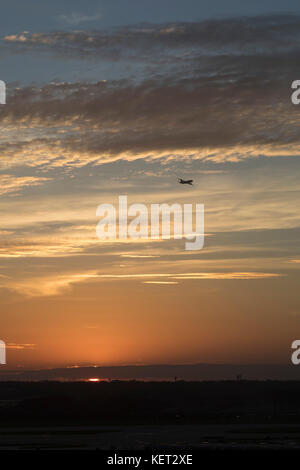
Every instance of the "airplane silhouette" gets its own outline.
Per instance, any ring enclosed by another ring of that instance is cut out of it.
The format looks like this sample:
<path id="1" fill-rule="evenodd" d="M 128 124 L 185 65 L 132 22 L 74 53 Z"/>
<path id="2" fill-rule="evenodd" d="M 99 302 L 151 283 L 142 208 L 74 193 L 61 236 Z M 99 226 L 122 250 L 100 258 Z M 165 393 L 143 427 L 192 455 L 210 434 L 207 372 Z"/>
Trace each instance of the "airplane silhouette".
<path id="1" fill-rule="evenodd" d="M 193 180 L 184 180 L 180 178 L 178 178 L 178 183 L 182 184 L 186 184 L 193 185 Z"/>

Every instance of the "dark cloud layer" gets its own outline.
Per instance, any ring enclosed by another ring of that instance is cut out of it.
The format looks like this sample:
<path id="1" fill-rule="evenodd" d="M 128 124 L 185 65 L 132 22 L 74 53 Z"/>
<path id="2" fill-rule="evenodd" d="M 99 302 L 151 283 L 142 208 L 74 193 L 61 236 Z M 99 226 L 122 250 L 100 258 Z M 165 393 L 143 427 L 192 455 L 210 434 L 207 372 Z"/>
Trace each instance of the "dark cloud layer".
<path id="1" fill-rule="evenodd" d="M 24 32 L 17 34 L 5 35 L 4 41 L 13 45 L 47 48 L 51 48 L 64 53 L 68 52 L 82 54 L 105 54 L 114 52 L 118 58 L 130 50 L 145 50 L 159 48 L 175 49 L 189 47 L 205 48 L 211 51 L 215 49 L 223 50 L 227 48 L 250 51 L 252 47 L 263 49 L 275 45 L 281 49 L 290 48 L 292 41 L 299 38 L 299 30 L 300 20 L 298 16 L 289 15 L 271 16 L 217 20 L 189 23 L 170 23 L 158 25 L 144 24 L 133 27 L 119 28 L 109 31 L 102 30 L 90 31 L 75 31 L 71 32 L 59 31 L 43 33 L 34 33 Z"/>
<path id="2" fill-rule="evenodd" d="M 113 60 L 114 53 L 120 56 L 125 54 L 128 60 L 143 61 L 147 54 L 158 67 L 149 68 L 149 79 L 137 81 L 124 80 L 92 83 L 53 82 L 41 87 L 33 86 L 11 90 L 7 106 L 0 109 L 0 122 L 18 129 L 28 127 L 32 135 L 23 139 L 21 132 L 14 143 L 1 143 L 3 159 L 21 156 L 26 161 L 36 160 L 36 164 L 51 162 L 56 164 L 81 165 L 91 161 L 112 161 L 116 159 L 154 158 L 209 157 L 217 161 L 234 160 L 252 156 L 282 154 L 298 154 L 299 136 L 298 128 L 299 116 L 298 108 L 290 103 L 291 82 L 300 76 L 299 54 L 300 17 L 289 15 L 207 21 L 199 23 L 182 23 L 158 25 L 142 25 L 108 31 L 87 31 L 40 33 L 24 33 L 4 37 L 7 47 L 36 48 L 67 53 L 102 55 L 106 54 Z"/>
<path id="3" fill-rule="evenodd" d="M 262 80 L 249 78 L 236 83 L 217 84 L 209 82 L 205 79 L 191 81 L 187 84 L 180 82 L 171 84 L 154 81 L 149 81 L 136 86 L 127 83 L 111 86 L 104 83 L 88 84 L 55 84 L 39 88 L 28 88 L 16 91 L 10 98 L 8 105 L 1 110 L 0 119 L 3 124 L 21 129 L 25 125 L 31 128 L 31 140 L 21 132 L 15 142 L 1 143 L 2 155 L 27 154 L 32 148 L 43 149 L 55 159 L 67 152 L 88 153 L 93 159 L 106 157 L 112 159 L 124 153 L 145 157 L 162 152 L 166 154 L 189 152 L 197 158 L 200 151 L 206 149 L 230 148 L 240 153 L 239 146 L 272 147 L 293 147 L 299 143 L 299 113 L 297 107 L 290 104 L 288 82 L 285 90 L 282 84 L 271 83 L 264 86 Z"/>

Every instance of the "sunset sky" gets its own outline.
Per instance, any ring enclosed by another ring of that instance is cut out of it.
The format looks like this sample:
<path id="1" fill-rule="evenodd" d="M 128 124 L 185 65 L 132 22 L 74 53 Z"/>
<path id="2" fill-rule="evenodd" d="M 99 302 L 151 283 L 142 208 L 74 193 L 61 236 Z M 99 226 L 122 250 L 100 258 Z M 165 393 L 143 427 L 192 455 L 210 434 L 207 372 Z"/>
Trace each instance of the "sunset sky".
<path id="1" fill-rule="evenodd" d="M 300 5 L 298 1 L 266 0 L 248 2 L 213 0 L 138 0 L 64 1 L 12 0 L 0 9 L 0 79 L 7 83 L 7 105 L 0 105 L 0 221 L 0 339 L 7 343 L 7 369 L 86 365 L 214 363 L 290 363 L 291 343 L 300 336 L 300 158 L 300 107 L 291 104 L 291 82 L 300 78 Z M 102 203 L 117 203 L 118 195 L 127 195 L 129 203 L 205 204 L 205 242 L 202 251 L 185 251 L 183 240 L 103 242 L 96 236 L 96 207 Z M 177 178 L 194 179 L 194 186 L 179 186 Z"/>

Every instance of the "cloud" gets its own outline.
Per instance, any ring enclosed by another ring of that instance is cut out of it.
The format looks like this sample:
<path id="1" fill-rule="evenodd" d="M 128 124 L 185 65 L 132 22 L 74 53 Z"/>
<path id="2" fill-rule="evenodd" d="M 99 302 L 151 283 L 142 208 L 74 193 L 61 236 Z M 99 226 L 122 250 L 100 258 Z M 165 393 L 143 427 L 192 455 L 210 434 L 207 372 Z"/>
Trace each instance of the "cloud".
<path id="1" fill-rule="evenodd" d="M 48 276 L 41 276 L 38 278 L 25 278 L 21 280 L 15 279 L 2 284 L 1 286 L 24 296 L 29 297 L 52 296 L 62 294 L 67 290 L 71 289 L 73 284 L 90 280 L 97 276 L 96 273 L 89 272 L 75 274 L 69 273 Z"/>
<path id="2" fill-rule="evenodd" d="M 165 285 L 175 285 L 179 283 L 175 281 L 144 281 L 143 284 L 148 284 Z"/>
<path id="3" fill-rule="evenodd" d="M 0 230 L 0 236 L 4 236 L 13 234 L 13 232 L 9 230 Z"/>
<path id="4" fill-rule="evenodd" d="M 96 13 L 93 15 L 88 15 L 81 13 L 75 12 L 71 12 L 73 13 L 59 15 L 58 19 L 63 22 L 69 25 L 75 25 L 86 22 L 90 22 L 95 21 L 102 18 L 102 14 L 98 13 Z"/>
<path id="5" fill-rule="evenodd" d="M 56 227 L 50 224 L 45 224 L 45 233 L 38 233 L 39 227 L 32 222 L 29 227 L 24 226 L 21 230 L 15 229 L 14 236 L 5 239 L 0 248 L 0 258 L 33 258 L 37 257 L 44 258 L 55 258 L 68 256 L 72 256 L 83 253 L 90 247 L 95 246 L 99 241 L 96 235 L 95 224 L 83 229 L 72 225 L 65 227 Z M 8 231 L 9 235 L 14 231 Z"/>
<path id="6" fill-rule="evenodd" d="M 0 120 L 2 124 L 0 152 L 7 167 L 15 166 L 21 159 L 27 166 L 63 167 L 81 167 L 90 163 L 103 164 L 119 160 L 132 161 L 139 159 L 164 161 L 193 160 L 227 161 L 234 162 L 263 155 L 272 156 L 299 155 L 299 108 L 291 104 L 291 82 L 300 75 L 300 63 L 295 59 L 299 54 L 300 16 L 281 15 L 249 18 L 240 18 L 188 23 L 172 23 L 161 25 L 141 25 L 104 31 L 62 31 L 39 33 L 25 32 L 4 36 L 4 45 L 11 51 L 22 49 L 48 51 L 66 56 L 91 57 L 108 61 L 126 59 L 126 64 L 139 64 L 143 71 L 133 80 L 122 79 L 96 82 L 52 82 L 42 87 L 32 86 L 8 90 L 8 105 L 0 109 Z"/>
<path id="7" fill-rule="evenodd" d="M 154 273 L 132 274 L 99 274 L 97 277 L 104 279 L 129 279 L 152 278 L 167 278 L 179 280 L 208 280 L 212 279 L 219 280 L 236 280 L 273 278 L 282 276 L 282 274 L 275 273 L 253 272 L 195 272 L 193 273 Z"/>
<path id="8" fill-rule="evenodd" d="M 6 346 L 7 349 L 14 350 L 30 350 L 35 349 L 36 345 L 35 344 L 25 343 L 7 343 Z"/>
<path id="9" fill-rule="evenodd" d="M 254 272 L 204 272 L 160 273 L 156 272 L 152 273 L 141 273 L 117 274 L 100 273 L 95 270 L 90 270 L 83 272 L 69 273 L 42 275 L 38 277 L 27 275 L 27 278 L 17 279 L 4 278 L 1 282 L 1 287 L 18 293 L 24 296 L 29 297 L 51 296 L 63 294 L 66 290 L 70 290 L 74 284 L 86 282 L 125 281 L 139 281 L 150 284 L 175 284 L 179 281 L 204 280 L 256 280 L 281 277 L 283 275 L 278 273 Z"/>
<path id="10" fill-rule="evenodd" d="M 0 174 L 0 196 L 4 194 L 11 193 L 17 193 L 21 191 L 25 187 L 29 187 L 38 186 L 50 180 L 50 178 L 42 177 L 20 176 L 16 176 L 8 174 Z"/>
<path id="11" fill-rule="evenodd" d="M 102 53 L 115 52 L 116 57 L 126 54 L 131 50 L 147 53 L 147 51 L 153 53 L 153 49 L 162 49 L 167 50 L 183 48 L 196 48 L 197 52 L 216 54 L 220 52 L 224 54 L 242 52 L 250 54 L 257 53 L 258 47 L 260 53 L 270 51 L 270 47 L 276 45 L 278 50 L 289 50 L 299 38 L 299 28 L 300 20 L 298 15 L 271 15 L 270 16 L 216 20 L 211 20 L 199 22 L 183 22 L 160 24 L 153 24 L 114 28 L 113 30 L 87 31 L 63 31 L 32 33 L 25 32 L 3 36 L 6 43 L 26 45 L 33 47 L 50 47 L 58 52 L 85 54 L 94 54 L 98 55 Z M 71 25 L 86 21 L 93 21 L 102 15 L 86 15 L 79 13 L 73 13 L 69 15 L 61 15 L 60 19 Z"/>
<path id="12" fill-rule="evenodd" d="M 138 258 L 136 259 L 143 258 L 158 258 L 161 256 L 157 255 L 148 255 L 132 253 L 133 254 L 127 253 L 125 254 L 121 254 L 120 256 L 124 258 Z"/>
<path id="13" fill-rule="evenodd" d="M 289 82 L 282 91 L 282 84 L 263 88 L 263 82 L 259 77 L 246 83 L 208 83 L 206 79 L 194 80 L 187 85 L 183 82 L 167 83 L 154 80 L 137 85 L 129 82 L 67 83 L 53 83 L 40 88 L 30 87 L 16 90 L 10 97 L 9 104 L 0 112 L 0 121 L 9 133 L 10 141 L 3 140 L 0 146 L 2 158 L 8 167 L 16 165 L 21 160 L 29 166 L 45 165 L 51 167 L 79 167 L 91 162 L 101 164 L 120 160 L 133 161 L 142 158 L 146 160 L 209 160 L 217 162 L 229 161 L 233 162 L 262 155 L 272 156 L 299 155 L 299 112 L 296 106 L 291 105 L 288 95 Z M 31 131 L 24 132 L 24 126 Z"/>

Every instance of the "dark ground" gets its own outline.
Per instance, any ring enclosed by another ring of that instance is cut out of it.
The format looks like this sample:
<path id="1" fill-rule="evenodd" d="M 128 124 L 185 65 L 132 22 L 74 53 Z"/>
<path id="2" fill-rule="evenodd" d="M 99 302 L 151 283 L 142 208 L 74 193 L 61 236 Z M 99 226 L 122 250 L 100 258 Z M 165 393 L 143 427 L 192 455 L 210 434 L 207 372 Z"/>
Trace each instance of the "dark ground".
<path id="1" fill-rule="evenodd" d="M 109 449 L 141 449 L 153 446 L 174 446 L 181 449 L 189 447 L 200 448 L 300 448 L 300 381 L 281 382 L 277 381 L 173 382 L 153 382 L 114 381 L 97 383 L 75 382 L 0 382 L 0 449 L 48 448 Z"/>

